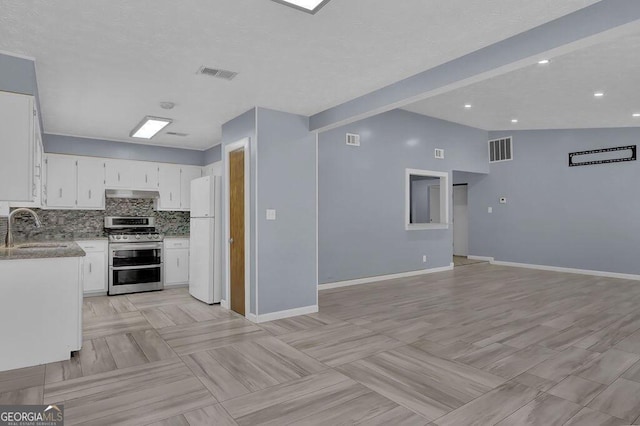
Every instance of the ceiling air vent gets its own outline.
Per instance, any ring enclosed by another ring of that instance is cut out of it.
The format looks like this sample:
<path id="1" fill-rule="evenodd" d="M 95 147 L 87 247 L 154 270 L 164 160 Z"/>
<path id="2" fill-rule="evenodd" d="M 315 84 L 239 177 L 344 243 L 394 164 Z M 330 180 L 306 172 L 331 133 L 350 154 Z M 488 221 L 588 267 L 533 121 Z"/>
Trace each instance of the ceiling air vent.
<path id="1" fill-rule="evenodd" d="M 186 133 L 178 132 L 174 132 L 170 131 L 172 132 L 166 132 L 167 136 L 168 135 L 172 136 L 185 137 L 189 135 Z"/>
<path id="2" fill-rule="evenodd" d="M 513 159 L 512 137 L 505 137 L 507 138 L 502 138 L 488 141 L 489 149 L 489 153 L 490 163 L 500 162 L 505 161 L 509 161 Z"/>
<path id="3" fill-rule="evenodd" d="M 203 65 L 198 71 L 199 74 L 203 74 L 209 76 L 218 78 L 226 80 L 233 80 L 239 73 L 231 71 L 220 69 L 210 68 Z"/>
<path id="4" fill-rule="evenodd" d="M 434 157 L 437 159 L 444 159 L 445 157 L 445 153 L 444 149 L 439 149 L 437 147 L 434 151 Z"/>
<path id="5" fill-rule="evenodd" d="M 347 133 L 346 136 L 346 144 L 350 146 L 360 146 L 360 135 L 356 134 Z"/>

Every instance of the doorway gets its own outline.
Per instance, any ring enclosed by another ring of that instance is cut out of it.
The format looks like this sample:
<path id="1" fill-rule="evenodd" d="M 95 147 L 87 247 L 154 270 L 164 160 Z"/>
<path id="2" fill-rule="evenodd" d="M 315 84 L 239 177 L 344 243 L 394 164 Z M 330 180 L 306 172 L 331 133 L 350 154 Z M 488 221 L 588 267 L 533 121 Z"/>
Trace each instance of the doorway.
<path id="1" fill-rule="evenodd" d="M 225 211 L 226 215 L 225 222 L 225 234 L 227 243 L 226 268 L 226 307 L 244 316 L 249 315 L 249 290 L 248 285 L 250 260 L 248 256 L 250 252 L 249 241 L 250 230 L 249 213 L 250 206 L 249 169 L 249 139 L 244 139 L 238 142 L 227 145 L 224 150 L 225 154 L 226 173 L 225 180 Z"/>
<path id="2" fill-rule="evenodd" d="M 453 262 L 455 266 L 462 266 L 472 262 L 467 257 L 469 253 L 468 242 L 469 223 L 468 218 L 468 184 L 455 184 L 453 187 L 453 255 L 454 257 Z"/>

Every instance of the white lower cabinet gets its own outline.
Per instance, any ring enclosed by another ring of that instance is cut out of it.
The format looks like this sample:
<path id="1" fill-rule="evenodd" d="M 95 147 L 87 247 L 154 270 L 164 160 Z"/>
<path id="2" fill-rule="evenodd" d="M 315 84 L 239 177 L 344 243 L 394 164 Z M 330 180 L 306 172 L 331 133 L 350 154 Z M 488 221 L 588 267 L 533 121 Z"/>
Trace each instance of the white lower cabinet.
<path id="1" fill-rule="evenodd" d="M 189 239 L 166 239 L 164 243 L 164 260 L 165 282 L 165 286 L 188 284 L 189 280 Z"/>
<path id="2" fill-rule="evenodd" d="M 77 244 L 87 253 L 84 259 L 83 274 L 83 292 L 85 295 L 100 294 L 105 294 L 108 289 L 108 276 L 107 271 L 108 257 L 108 244 L 106 240 L 94 240 L 90 241 L 77 241 Z"/>

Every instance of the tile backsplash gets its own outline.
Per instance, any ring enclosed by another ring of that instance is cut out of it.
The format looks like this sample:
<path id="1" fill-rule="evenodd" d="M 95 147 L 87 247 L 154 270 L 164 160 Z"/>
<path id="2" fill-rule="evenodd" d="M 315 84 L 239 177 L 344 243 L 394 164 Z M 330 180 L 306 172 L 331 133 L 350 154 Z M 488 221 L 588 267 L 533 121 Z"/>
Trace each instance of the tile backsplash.
<path id="1" fill-rule="evenodd" d="M 189 235 L 189 212 L 165 211 L 155 211 L 153 200 L 143 199 L 106 199 L 105 210 L 96 211 L 88 210 L 48 210 L 34 209 L 39 216 L 43 224 L 41 228 L 36 228 L 32 217 L 28 214 L 20 214 L 14 218 L 13 229 L 14 239 L 18 241 L 33 240 L 70 240 L 78 238 L 104 237 L 104 216 L 152 216 L 156 218 L 156 229 L 160 232 L 170 235 Z M 7 217 L 0 217 L 0 245 L 3 245 L 6 232 Z"/>

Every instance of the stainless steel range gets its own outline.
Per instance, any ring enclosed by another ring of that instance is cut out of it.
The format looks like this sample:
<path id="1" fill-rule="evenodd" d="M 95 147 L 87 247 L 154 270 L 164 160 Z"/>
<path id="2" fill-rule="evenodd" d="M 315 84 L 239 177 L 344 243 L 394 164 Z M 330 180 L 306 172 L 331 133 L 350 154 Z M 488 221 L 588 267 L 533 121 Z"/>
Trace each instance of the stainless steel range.
<path id="1" fill-rule="evenodd" d="M 162 290 L 164 286 L 163 244 L 164 235 L 155 231 L 155 217 L 106 217 L 104 226 L 109 238 L 109 285 L 108 294 L 113 295 L 151 291 Z"/>

